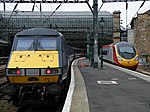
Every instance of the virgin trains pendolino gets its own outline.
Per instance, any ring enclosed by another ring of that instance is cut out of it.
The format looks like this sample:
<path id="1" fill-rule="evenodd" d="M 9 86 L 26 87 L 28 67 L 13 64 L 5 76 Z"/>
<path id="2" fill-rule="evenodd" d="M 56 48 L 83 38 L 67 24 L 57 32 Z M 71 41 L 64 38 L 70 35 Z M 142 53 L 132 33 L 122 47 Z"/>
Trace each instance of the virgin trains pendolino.
<path id="1" fill-rule="evenodd" d="M 74 49 L 67 45 L 64 39 L 62 34 L 59 32 L 54 30 L 43 28 L 32 28 L 34 29 L 30 29 L 19 32 L 15 35 L 13 44 L 11 52 L 8 63 L 6 69 L 6 76 L 8 80 L 9 84 L 8 85 L 3 91 L 4 94 L 6 94 L 10 95 L 15 105 L 20 105 L 24 104 L 23 101 L 26 104 L 32 103 L 31 104 L 37 103 L 48 104 L 51 99 L 57 100 L 58 97 L 62 94 L 66 87 L 68 83 L 68 73 L 70 62 L 75 58 L 75 54 L 74 51 L 78 51 L 79 49 L 74 50 Z"/>
<path id="2" fill-rule="evenodd" d="M 99 58 L 101 58 L 101 60 L 103 56 L 103 59 L 103 60 L 117 65 L 123 67 L 133 70 L 136 70 L 137 67 L 139 62 L 138 60 L 139 58 L 138 59 L 138 54 L 135 49 L 134 46 L 127 42 L 119 42 L 117 43 L 108 45 L 102 46 L 100 50 L 100 54 Z"/>

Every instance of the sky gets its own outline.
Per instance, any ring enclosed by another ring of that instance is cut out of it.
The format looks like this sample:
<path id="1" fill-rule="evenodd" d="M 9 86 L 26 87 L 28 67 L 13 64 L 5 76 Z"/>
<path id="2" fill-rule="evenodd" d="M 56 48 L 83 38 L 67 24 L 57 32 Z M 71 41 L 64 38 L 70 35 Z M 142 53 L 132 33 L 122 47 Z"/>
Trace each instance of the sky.
<path id="1" fill-rule="evenodd" d="M 139 1 L 141 2 L 128 2 L 128 9 L 126 13 L 126 3 L 124 2 L 107 3 L 104 3 L 100 11 L 107 11 L 111 13 L 115 12 L 113 11 L 119 11 L 120 9 L 121 15 L 121 20 L 122 26 L 126 27 L 126 25 L 130 24 L 131 21 L 134 16 L 135 18 L 135 15 L 143 1 Z M 90 9 L 87 4 L 84 3 L 80 4 L 79 3 L 73 4 L 75 3 L 68 4 L 64 3 L 66 4 L 62 4 L 57 11 L 90 11 Z M 42 4 L 42 11 L 54 11 L 59 4 L 54 3 L 52 4 Z M 16 10 L 23 11 L 31 11 L 32 9 L 33 4 L 19 4 L 16 9 Z M 142 8 L 139 11 L 139 13 L 142 13 L 150 9 L 150 1 L 146 1 Z M 6 10 L 12 11 L 15 5 L 15 3 L 8 4 L 7 2 L 6 6 Z M 102 4 L 102 1 L 100 0 L 98 0 L 98 5 L 99 3 L 98 10 Z M 39 4 L 35 4 L 38 5 L 35 7 L 35 11 L 39 11 Z M 3 5 L 4 4 L 0 3 L 0 10 L 3 10 Z M 92 8 L 93 2 L 93 0 L 89 0 L 89 2 Z"/>

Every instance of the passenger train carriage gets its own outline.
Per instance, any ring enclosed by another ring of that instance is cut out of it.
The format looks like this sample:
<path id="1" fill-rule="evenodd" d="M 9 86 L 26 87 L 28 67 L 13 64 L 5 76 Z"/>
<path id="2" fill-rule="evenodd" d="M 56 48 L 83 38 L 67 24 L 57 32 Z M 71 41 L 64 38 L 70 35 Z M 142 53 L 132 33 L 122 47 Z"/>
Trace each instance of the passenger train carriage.
<path id="1" fill-rule="evenodd" d="M 43 28 L 35 28 L 33 29 L 25 30 L 17 33 L 15 36 L 10 56 L 9 61 L 6 68 L 6 75 L 9 82 L 9 85 L 5 88 L 4 92 L 9 95 L 17 97 L 18 102 L 22 101 L 24 96 L 28 94 L 36 96 L 37 94 L 37 100 L 43 101 L 48 99 L 48 96 L 52 96 L 56 97 L 57 96 L 61 93 L 64 88 L 68 76 L 68 72 L 70 61 L 72 61 L 74 57 L 74 53 L 70 46 L 67 45 L 63 38 L 63 35 L 57 31 Z"/>
<path id="2" fill-rule="evenodd" d="M 134 47 L 134 46 L 127 42 L 118 42 L 118 43 L 107 45 L 101 47 L 100 51 L 101 53 L 99 54 L 102 54 L 102 56 L 100 55 L 99 59 L 100 58 L 103 57 L 103 61 L 104 59 L 105 61 L 113 63 L 122 67 L 128 68 L 129 69 L 136 70 L 139 61 L 138 60 L 138 55 Z"/>

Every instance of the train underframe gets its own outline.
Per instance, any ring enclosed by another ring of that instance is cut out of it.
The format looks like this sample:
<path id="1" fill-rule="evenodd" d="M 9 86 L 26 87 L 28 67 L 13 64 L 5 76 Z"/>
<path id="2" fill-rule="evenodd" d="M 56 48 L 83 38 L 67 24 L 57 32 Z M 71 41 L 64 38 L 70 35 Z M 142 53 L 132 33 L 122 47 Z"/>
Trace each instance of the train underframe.
<path id="1" fill-rule="evenodd" d="M 10 97 L 10 101 L 13 101 L 13 104 L 17 106 L 35 106 L 44 105 L 53 104 L 59 101 L 66 93 L 68 89 L 70 81 L 69 74 L 68 77 L 60 83 L 60 81 L 52 83 L 45 83 L 41 84 L 37 83 L 15 84 L 10 84 L 4 89 L 3 93 L 9 95 Z"/>

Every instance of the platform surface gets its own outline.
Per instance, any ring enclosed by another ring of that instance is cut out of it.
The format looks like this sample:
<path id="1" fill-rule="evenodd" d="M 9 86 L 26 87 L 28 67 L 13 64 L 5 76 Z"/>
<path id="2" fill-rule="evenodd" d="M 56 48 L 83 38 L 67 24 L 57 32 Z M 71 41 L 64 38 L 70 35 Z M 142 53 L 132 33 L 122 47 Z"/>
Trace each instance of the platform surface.
<path id="1" fill-rule="evenodd" d="M 80 77 L 84 79 L 84 80 L 80 86 L 80 89 L 76 89 L 79 87 L 75 85 L 75 89 L 72 98 L 73 100 L 71 106 L 71 112 L 87 112 L 83 110 L 85 109 L 78 111 L 74 110 L 74 109 L 83 107 L 83 102 L 81 101 L 76 102 L 76 105 L 74 102 L 75 97 L 79 100 L 83 100 L 80 94 L 80 92 L 85 90 L 87 95 L 87 100 L 84 100 L 84 102 L 88 100 L 88 104 L 85 102 L 90 107 L 88 108 L 90 112 L 150 112 L 150 77 L 148 76 L 141 75 L 139 79 L 139 75 L 135 72 L 130 73 L 130 71 L 127 71 L 123 69 L 121 69 L 122 71 L 118 70 L 118 68 L 114 66 L 112 67 L 108 65 L 110 64 L 104 64 L 104 68 L 103 69 L 97 68 L 93 68 L 89 66 L 91 64 L 87 61 L 89 60 L 82 59 L 84 60 L 79 60 L 77 65 L 73 65 L 75 66 L 79 65 L 78 66 L 79 69 L 81 74 L 79 76 L 78 72 L 76 72 L 77 68 L 74 69 L 75 84 L 79 83 L 76 77 Z M 83 85 L 86 88 L 81 89 Z M 77 90 L 81 91 L 79 92 L 75 91 Z M 82 105 L 79 103 L 82 102 Z M 75 94 L 78 93 L 78 95 Z"/>

